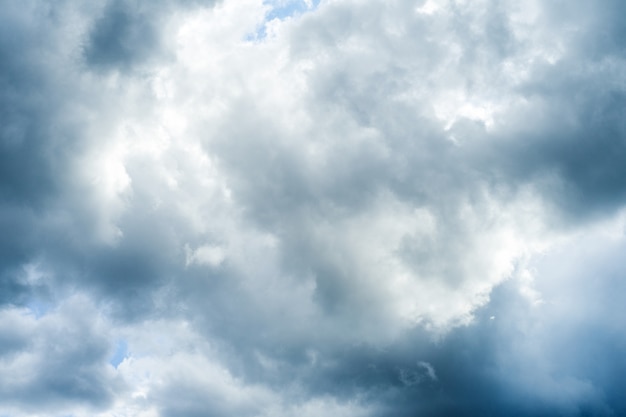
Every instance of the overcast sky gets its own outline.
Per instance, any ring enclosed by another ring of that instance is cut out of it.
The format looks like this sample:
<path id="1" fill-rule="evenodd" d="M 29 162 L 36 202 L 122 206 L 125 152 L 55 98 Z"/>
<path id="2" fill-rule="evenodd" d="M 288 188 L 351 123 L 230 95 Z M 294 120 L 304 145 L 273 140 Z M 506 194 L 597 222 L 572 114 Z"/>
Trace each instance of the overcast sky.
<path id="1" fill-rule="evenodd" d="M 0 417 L 225 417 L 625 416 L 626 407 L 626 3 L 620 0 L 159 0 L 4 0 L 0 8 Z"/>

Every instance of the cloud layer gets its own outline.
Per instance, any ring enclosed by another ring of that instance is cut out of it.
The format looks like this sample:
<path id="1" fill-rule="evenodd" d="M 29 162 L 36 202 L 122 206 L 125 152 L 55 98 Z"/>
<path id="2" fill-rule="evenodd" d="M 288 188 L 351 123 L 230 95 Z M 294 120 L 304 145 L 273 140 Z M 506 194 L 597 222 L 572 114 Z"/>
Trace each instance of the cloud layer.
<path id="1" fill-rule="evenodd" d="M 92 6 L 71 0 L 7 2 L 0 17 L 0 416 L 332 416 L 622 415 L 626 340 L 623 315 L 626 181 L 626 72 L 624 6 L 619 1 L 461 1 L 264 1 L 250 0 L 138 2 L 110 0 Z"/>

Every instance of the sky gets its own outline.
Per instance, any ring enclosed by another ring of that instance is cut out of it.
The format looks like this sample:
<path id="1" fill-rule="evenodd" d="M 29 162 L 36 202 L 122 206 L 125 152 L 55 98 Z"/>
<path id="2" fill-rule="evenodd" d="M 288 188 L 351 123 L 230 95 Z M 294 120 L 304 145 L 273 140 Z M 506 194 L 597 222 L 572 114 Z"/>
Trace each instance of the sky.
<path id="1" fill-rule="evenodd" d="M 619 0 L 263 0 L 57 0 L 5 0 L 0 10 L 0 417 L 225 417 L 625 416 L 626 410 L 626 192 L 626 3 Z"/>

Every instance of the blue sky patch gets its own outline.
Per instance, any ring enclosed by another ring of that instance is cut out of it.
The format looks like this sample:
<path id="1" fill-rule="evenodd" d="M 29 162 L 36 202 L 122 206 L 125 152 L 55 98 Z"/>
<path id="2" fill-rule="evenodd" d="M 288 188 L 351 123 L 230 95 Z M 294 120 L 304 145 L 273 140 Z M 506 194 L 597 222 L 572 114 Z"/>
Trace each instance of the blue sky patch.
<path id="1" fill-rule="evenodd" d="M 267 35 L 266 28 L 266 23 L 276 19 L 283 20 L 291 17 L 300 15 L 315 10 L 318 6 L 321 0 L 313 0 L 309 2 L 301 0 L 293 0 L 279 1 L 267 1 L 264 3 L 272 8 L 269 11 L 266 15 L 263 23 L 256 32 L 246 37 L 246 40 L 251 41 L 256 41 L 264 39 Z"/>
<path id="2" fill-rule="evenodd" d="M 116 350 L 108 362 L 117 369 L 119 365 L 124 359 L 128 357 L 128 345 L 126 341 L 122 339 L 118 340 L 116 346 Z"/>
<path id="3" fill-rule="evenodd" d="M 295 1 L 277 2 L 266 2 L 266 4 L 272 5 L 272 10 L 266 15 L 266 21 L 270 21 L 277 18 L 282 20 L 295 15 L 304 13 L 308 11 L 313 10 L 318 6 L 320 0 L 312 1 L 309 7 L 306 1 L 300 0 Z"/>
<path id="4" fill-rule="evenodd" d="M 50 305 L 41 301 L 41 300 L 34 299 L 27 303 L 26 306 L 34 316 L 38 319 L 42 317 L 49 311 L 50 307 Z"/>

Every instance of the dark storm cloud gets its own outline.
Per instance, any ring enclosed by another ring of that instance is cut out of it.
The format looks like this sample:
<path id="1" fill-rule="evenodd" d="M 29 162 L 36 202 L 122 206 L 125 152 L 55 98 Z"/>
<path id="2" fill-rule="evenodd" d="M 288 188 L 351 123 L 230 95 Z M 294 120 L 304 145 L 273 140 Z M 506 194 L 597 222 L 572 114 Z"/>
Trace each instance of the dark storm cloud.
<path id="1" fill-rule="evenodd" d="M 153 59 L 163 52 L 164 48 L 162 32 L 166 16 L 181 7 L 188 8 L 202 6 L 207 7 L 214 4 L 216 0 L 170 0 L 146 3 L 131 1 L 114 0 L 107 3 L 91 27 L 84 52 L 85 59 L 89 65 L 98 68 L 126 71 Z"/>
<path id="2" fill-rule="evenodd" d="M 501 167 L 504 173 L 512 174 L 523 180 L 534 181 L 542 177 L 550 178 L 545 193 L 548 200 L 552 199 L 562 212 L 575 218 L 602 215 L 612 212 L 623 205 L 626 192 L 622 179 L 626 173 L 622 162 L 626 156 L 626 127 L 623 116 L 626 109 L 626 90 L 618 81 L 624 72 L 625 64 L 615 50 L 609 49 L 593 60 L 589 59 L 587 51 L 576 51 L 557 65 L 540 65 L 534 69 L 538 75 L 532 82 L 522 87 L 521 92 L 531 102 L 532 110 L 512 117 L 512 126 L 519 125 L 517 129 L 507 135 L 502 142 L 495 145 L 497 159 L 490 164 Z"/>
<path id="3" fill-rule="evenodd" d="M 46 211 L 46 206 L 63 187 L 65 168 L 74 149 L 76 138 L 73 126 L 63 116 L 63 111 L 69 107 L 67 101 L 74 93 L 66 93 L 67 80 L 58 75 L 69 69 L 56 42 L 61 36 L 55 28 L 59 22 L 47 7 L 39 11 L 38 19 L 28 13 L 30 7 L 36 8 L 35 4 L 25 5 L 7 1 L 0 16 L 0 109 L 0 192 L 2 233 L 0 239 L 0 284 L 2 291 L 0 302 L 18 304 L 24 303 L 32 289 L 23 277 L 22 265 L 32 260 L 41 242 L 48 238 L 40 234 L 41 218 Z"/>
<path id="4" fill-rule="evenodd" d="M 418 328 L 391 345 L 377 348 L 365 345 L 354 345 L 318 351 L 315 363 L 305 356 L 293 357 L 282 371 L 287 375 L 299 375 L 299 380 L 310 392 L 318 395 L 327 394 L 348 398 L 362 397 L 378 411 L 373 415 L 422 416 L 446 416 L 507 415 L 530 416 L 556 415 L 573 416 L 591 415 L 606 416 L 624 414 L 626 405 L 620 395 L 621 379 L 626 366 L 621 353 L 626 339 L 618 330 L 622 320 L 613 321 L 614 314 L 620 315 L 623 309 L 616 298 L 604 295 L 607 288 L 619 291 L 624 274 L 623 269 L 608 271 L 601 266 L 590 271 L 583 268 L 572 275 L 562 276 L 563 271 L 554 274 L 554 279 L 567 281 L 573 290 L 546 290 L 544 295 L 555 300 L 551 305 L 536 305 L 520 295 L 516 282 L 508 282 L 494 290 L 490 303 L 476 312 L 475 322 L 469 326 L 453 330 L 442 339 L 435 339 Z M 589 274 L 603 275 L 591 284 L 578 285 Z M 585 316 L 584 322 L 571 325 L 573 313 Z M 610 259 L 624 248 L 608 249 Z M 572 312 L 563 308 L 564 301 L 574 304 Z"/>
<path id="5" fill-rule="evenodd" d="M 35 205 L 55 190 L 58 186 L 59 177 L 53 174 L 55 166 L 55 156 L 67 151 L 70 145 L 66 133 L 54 122 L 60 108 L 64 103 L 64 97 L 60 93 L 62 80 L 57 80 L 49 71 L 46 55 L 53 52 L 57 46 L 48 34 L 56 22 L 51 19 L 32 20 L 23 7 L 14 2 L 7 2 L 0 17 L 2 35 L 0 39 L 0 120 L 2 136 L 0 158 L 0 197 L 6 202 L 13 202 L 18 204 Z"/>
<path id="6" fill-rule="evenodd" d="M 538 285 L 546 302 L 537 304 L 519 294 L 514 282 L 509 282 L 494 290 L 489 304 L 476 313 L 476 324 L 453 331 L 422 356 L 433 365 L 438 377 L 436 391 L 423 412 L 427 415 L 493 415 L 512 414 L 523 416 L 552 415 L 620 415 L 625 412 L 625 404 L 618 392 L 619 380 L 625 365 L 620 352 L 624 344 L 624 334 L 615 330 L 622 326 L 621 307 L 616 299 L 608 294 L 621 291 L 625 270 L 614 261 L 623 248 L 623 242 L 618 244 L 595 239 L 594 243 L 582 242 L 568 255 L 577 254 L 576 261 L 555 258 L 552 265 L 538 264 L 536 274 L 549 273 L 553 282 Z M 595 251 L 603 254 L 590 263 L 590 248 L 597 244 Z M 412 410 L 421 410 L 421 401 L 415 400 Z"/>
<path id="7" fill-rule="evenodd" d="M 541 3 L 543 17 L 549 24 L 546 30 L 562 42 L 563 54 L 556 62 L 537 60 L 529 68 L 530 76 L 511 90 L 511 95 L 524 98 L 526 106 L 515 107 L 503 120 L 508 129 L 500 135 L 483 131 L 478 134 L 493 139 L 485 143 L 484 148 L 479 147 L 478 163 L 487 168 L 491 175 L 503 175 L 507 186 L 522 183 L 545 184 L 542 193 L 546 201 L 553 203 L 565 220 L 574 224 L 582 219 L 602 216 L 617 210 L 623 205 L 625 196 L 623 160 L 626 156 L 626 127 L 623 116 L 626 109 L 626 91 L 621 80 L 625 70 L 623 44 L 626 27 L 621 19 L 614 19 L 624 11 L 623 3 L 604 1 L 592 7 L 584 3 L 568 4 L 567 9 L 563 2 L 553 1 Z"/>
<path id="8" fill-rule="evenodd" d="M 538 135 L 529 132 L 526 136 L 530 143 L 526 145 L 513 145 L 509 152 L 524 156 L 525 166 L 518 166 L 523 177 L 533 180 L 545 176 L 553 183 L 546 186 L 545 193 L 553 196 L 552 200 L 565 215 L 576 218 L 601 215 L 614 212 L 623 205 L 626 193 L 622 179 L 626 173 L 622 163 L 626 155 L 626 132 L 618 109 L 626 110 L 626 101 L 622 92 L 608 94 L 597 101 L 586 104 L 575 110 L 577 120 L 585 125 L 582 129 L 570 130 L 563 128 L 546 137 L 545 129 Z M 510 162 L 509 167 L 515 167 L 520 160 Z M 596 110 L 599 114 L 594 117 Z"/>
<path id="9" fill-rule="evenodd" d="M 118 68 L 122 70 L 126 70 L 148 59 L 160 50 L 161 46 L 159 27 L 162 23 L 159 13 L 160 3 L 143 5 L 134 2 L 112 1 L 107 4 L 91 29 L 85 51 L 86 60 L 92 66 L 106 68 Z"/>

